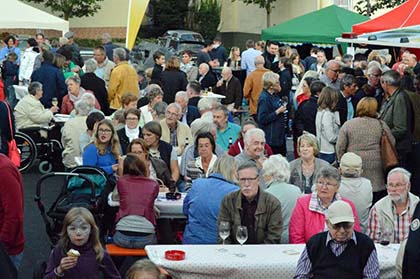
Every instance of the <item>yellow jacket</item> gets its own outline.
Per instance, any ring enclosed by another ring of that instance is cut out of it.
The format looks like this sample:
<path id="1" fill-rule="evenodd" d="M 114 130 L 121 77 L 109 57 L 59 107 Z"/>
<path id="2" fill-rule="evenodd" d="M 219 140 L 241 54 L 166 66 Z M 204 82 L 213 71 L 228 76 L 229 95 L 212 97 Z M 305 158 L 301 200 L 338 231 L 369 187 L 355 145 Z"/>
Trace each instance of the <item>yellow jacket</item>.
<path id="1" fill-rule="evenodd" d="M 111 72 L 108 90 L 108 100 L 110 104 L 110 108 L 115 109 L 120 109 L 122 106 L 121 99 L 122 95 L 129 92 L 137 95 L 139 94 L 138 79 L 137 74 L 134 68 L 126 61 L 122 61 L 117 65 L 115 67 Z"/>

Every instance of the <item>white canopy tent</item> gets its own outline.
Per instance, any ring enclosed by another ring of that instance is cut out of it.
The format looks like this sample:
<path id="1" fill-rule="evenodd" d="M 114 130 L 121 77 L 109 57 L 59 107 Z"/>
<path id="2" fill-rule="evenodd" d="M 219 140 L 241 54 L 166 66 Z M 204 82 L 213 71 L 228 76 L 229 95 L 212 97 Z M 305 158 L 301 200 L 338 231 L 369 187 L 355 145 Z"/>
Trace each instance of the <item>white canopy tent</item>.
<path id="1" fill-rule="evenodd" d="M 69 22 L 58 17 L 52 15 L 48 13 L 35 8 L 31 6 L 16 0 L 1 0 L 2 12 L 0 19 L 0 28 L 18 28 L 41 29 L 45 29 L 58 30 L 64 33 L 69 30 Z"/>

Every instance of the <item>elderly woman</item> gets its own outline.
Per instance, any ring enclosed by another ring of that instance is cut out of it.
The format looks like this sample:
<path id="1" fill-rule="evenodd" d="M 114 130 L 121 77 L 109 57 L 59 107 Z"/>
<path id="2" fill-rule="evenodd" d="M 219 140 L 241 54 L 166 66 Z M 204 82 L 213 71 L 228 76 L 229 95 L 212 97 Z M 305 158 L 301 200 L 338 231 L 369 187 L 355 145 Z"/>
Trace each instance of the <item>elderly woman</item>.
<path id="1" fill-rule="evenodd" d="M 272 72 L 265 72 L 262 79 L 263 85 L 263 90 L 258 101 L 258 122 L 261 128 L 265 133 L 266 139 L 266 143 L 271 147 L 274 154 L 279 154 L 286 155 L 286 144 L 284 124 L 284 113 L 286 110 L 286 104 L 283 104 L 279 96 L 281 89 L 279 78 L 279 75 Z"/>
<path id="2" fill-rule="evenodd" d="M 180 63 L 178 57 L 174 56 L 168 60 L 165 70 L 161 74 L 160 79 L 162 83 L 162 88 L 164 93 L 163 100 L 168 104 L 175 102 L 175 96 L 178 91 L 181 91 L 186 89 L 188 83 L 187 78 L 185 73 L 180 70 Z"/>
<path id="3" fill-rule="evenodd" d="M 85 89 L 80 86 L 81 81 L 79 77 L 77 76 L 71 76 L 66 79 L 66 83 L 68 90 L 68 94 L 63 97 L 61 108 L 61 113 L 64 114 L 69 114 L 73 111 L 74 107 L 74 103 L 78 100 L 80 100 L 83 95 L 83 94 L 87 92 Z M 99 110 L 101 109 L 101 108 L 97 100 L 95 102 L 95 108 Z"/>
<path id="4" fill-rule="evenodd" d="M 162 133 L 162 129 L 159 123 L 154 121 L 146 123 L 142 130 L 143 136 L 146 143 L 149 148 L 149 153 L 151 157 L 161 159 L 165 162 L 167 166 L 171 173 L 172 179 L 177 182 L 179 178 L 179 173 L 178 158 L 175 149 L 170 144 L 165 142 L 161 140 Z"/>
<path id="5" fill-rule="evenodd" d="M 363 177 L 361 177 L 362 169 L 362 161 L 361 157 L 349 151 L 342 156 L 340 162 L 341 182 L 339 192 L 341 196 L 350 200 L 354 203 L 360 220 L 361 232 L 366 233 L 367 231 L 368 219 L 370 207 L 372 206 L 372 188 L 370 180 Z"/>
<path id="6" fill-rule="evenodd" d="M 81 87 L 87 90 L 92 91 L 98 101 L 99 105 L 100 105 L 101 109 L 105 115 L 110 115 L 109 105 L 106 85 L 104 80 L 98 77 L 95 73 L 97 67 L 97 63 L 94 59 L 90 59 L 85 62 L 85 74 L 81 78 Z"/>
<path id="7" fill-rule="evenodd" d="M 131 141 L 132 141 L 137 138 L 143 138 L 141 130 L 139 126 L 140 111 L 134 108 L 132 108 L 125 111 L 124 110 L 124 115 L 125 123 L 124 127 L 118 130 L 117 129 L 118 138 L 119 136 L 119 141 L 121 146 L 122 154 L 127 154 L 127 148 Z"/>
<path id="8" fill-rule="evenodd" d="M 110 120 L 104 119 L 98 123 L 97 129 L 94 133 L 93 142 L 86 146 L 82 155 L 83 159 L 83 165 L 89 166 L 93 166 L 102 168 L 108 175 L 113 175 L 118 169 L 118 161 L 120 154 L 120 146 L 119 142 L 118 137 Z"/>
<path id="9" fill-rule="evenodd" d="M 215 154 L 215 141 L 213 135 L 209 132 L 201 133 L 197 135 L 195 142 L 195 152 L 197 152 L 199 156 L 195 159 L 187 164 L 186 175 L 188 181 L 192 181 L 200 177 L 208 177 L 217 158 Z"/>
<path id="10" fill-rule="evenodd" d="M 290 162 L 290 168 L 291 174 L 289 184 L 295 185 L 299 187 L 303 193 L 307 194 L 312 192 L 312 186 L 314 183 L 318 173 L 322 168 L 330 166 L 326 161 L 316 158 L 319 152 L 318 142 L 314 135 L 305 133 L 297 139 L 297 150 L 300 157 Z"/>
<path id="11" fill-rule="evenodd" d="M 225 154 L 219 157 L 214 164 L 213 169 L 208 178 L 200 178 L 194 181 L 190 190 L 184 200 L 183 211 L 188 219 L 183 238 L 183 244 L 216 244 L 218 236 L 217 220 L 220 208 L 221 202 L 224 196 L 229 193 L 238 190 L 238 187 L 233 183 L 237 180 L 236 175 L 236 163 L 234 158 Z"/>
<path id="12" fill-rule="evenodd" d="M 335 200 L 343 200 L 347 202 L 351 205 L 353 213 L 355 217 L 355 230 L 360 231 L 360 227 L 357 213 L 354 205 L 351 201 L 341 197 L 338 191 L 340 184 L 340 176 L 338 170 L 332 167 L 328 167 L 320 170 L 316 180 L 316 191 L 311 194 L 304 195 L 298 199 L 290 220 L 289 229 L 289 242 L 292 244 L 298 244 L 305 243 L 315 234 L 325 231 L 326 229 L 325 217 L 329 207 Z"/>
<path id="13" fill-rule="evenodd" d="M 340 130 L 336 148 L 339 161 L 345 152 L 352 152 L 360 156 L 363 162 L 363 176 L 370 180 L 372 184 L 373 194 L 373 204 L 380 199 L 387 195 L 386 186 L 384 178 L 380 147 L 382 132 L 384 131 L 393 144 L 395 144 L 395 140 L 387 124 L 383 121 L 377 119 L 377 102 L 375 98 L 371 97 L 365 97 L 361 99 L 356 108 L 356 118 L 346 121 Z"/>
<path id="14" fill-rule="evenodd" d="M 170 172 L 164 161 L 160 159 L 151 157 L 150 158 L 149 149 L 144 139 L 138 138 L 132 141 L 128 146 L 127 153 L 134 153 L 138 155 L 140 159 L 144 161 L 149 172 L 149 177 L 156 180 L 160 180 L 171 192 L 175 192 L 175 183 L 172 179 Z"/>
<path id="15" fill-rule="evenodd" d="M 155 105 L 162 102 L 163 98 L 163 92 L 159 85 L 155 84 L 150 84 L 152 85 L 147 86 L 145 90 L 146 94 L 146 98 L 149 100 L 148 104 L 141 107 L 140 106 L 141 116 L 140 123 L 140 127 L 142 127 L 147 123 L 154 120 L 153 116 L 154 108 Z"/>
<path id="16" fill-rule="evenodd" d="M 264 161 L 262 171 L 263 169 L 263 178 L 267 186 L 266 192 L 267 192 L 273 195 L 280 201 L 281 205 L 282 221 L 283 221 L 282 228 L 281 244 L 289 244 L 289 224 L 291 215 L 297 200 L 302 194 L 299 188 L 288 183 L 290 176 L 289 162 L 282 155 L 273 155 Z"/>
<path id="17" fill-rule="evenodd" d="M 303 79 L 302 86 L 302 94 L 296 97 L 297 102 L 298 106 L 299 107 L 302 103 L 310 98 L 311 94 L 310 88 L 312 81 L 317 80 L 316 78 L 311 77 L 307 77 Z"/>
<path id="18" fill-rule="evenodd" d="M 301 80 L 299 84 L 296 89 L 295 94 L 293 98 L 293 101 L 295 109 L 297 109 L 298 105 L 297 100 L 298 96 L 304 93 L 304 86 L 303 84 L 305 79 L 309 77 L 313 78 L 314 79 L 318 79 L 319 77 L 318 73 L 315 71 L 310 70 L 306 71 Z M 301 96 L 300 98 L 302 98 Z"/>
<path id="19" fill-rule="evenodd" d="M 29 94 L 19 101 L 15 108 L 15 114 L 16 128 L 19 129 L 30 127 L 46 125 L 51 121 L 53 117 L 53 113 L 55 113 L 59 110 L 57 106 L 53 106 L 49 109 L 45 109 L 40 100 L 43 95 L 43 85 L 39 82 L 33 82 L 29 85 L 28 90 Z"/>
<path id="20" fill-rule="evenodd" d="M 339 94 L 337 90 L 331 87 L 324 87 L 321 92 L 319 96 L 318 103 L 318 111 L 316 115 L 315 126 L 316 124 L 316 134 L 317 138 L 320 148 L 319 158 L 325 160 L 331 164 L 336 160 L 335 151 L 335 146 L 338 136 L 340 124 L 340 119 L 338 111 L 336 111 L 336 106 L 338 102 L 339 98 Z"/>

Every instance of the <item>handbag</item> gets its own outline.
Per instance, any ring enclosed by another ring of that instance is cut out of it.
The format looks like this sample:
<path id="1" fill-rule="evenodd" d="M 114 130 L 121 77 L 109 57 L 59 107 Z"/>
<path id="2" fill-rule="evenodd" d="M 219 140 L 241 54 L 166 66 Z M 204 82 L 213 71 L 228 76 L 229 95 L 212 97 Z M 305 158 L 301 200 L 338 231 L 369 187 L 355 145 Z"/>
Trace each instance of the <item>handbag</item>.
<path id="1" fill-rule="evenodd" d="M 380 149 L 383 168 L 384 171 L 386 172 L 392 168 L 398 166 L 399 164 L 397 154 L 395 147 L 391 142 L 388 136 L 383 127 L 383 123 L 379 120 L 381 127 L 382 131 L 381 132 L 381 136 Z"/>
<path id="2" fill-rule="evenodd" d="M 8 156 L 9 158 L 16 167 L 20 167 L 21 163 L 21 158 L 20 151 L 17 147 L 17 145 L 13 134 L 14 134 L 12 126 L 10 109 L 8 104 L 5 102 L 3 103 L 6 105 L 8 112 L 9 123 L 10 131 L 12 139 L 9 141 L 8 142 Z"/>

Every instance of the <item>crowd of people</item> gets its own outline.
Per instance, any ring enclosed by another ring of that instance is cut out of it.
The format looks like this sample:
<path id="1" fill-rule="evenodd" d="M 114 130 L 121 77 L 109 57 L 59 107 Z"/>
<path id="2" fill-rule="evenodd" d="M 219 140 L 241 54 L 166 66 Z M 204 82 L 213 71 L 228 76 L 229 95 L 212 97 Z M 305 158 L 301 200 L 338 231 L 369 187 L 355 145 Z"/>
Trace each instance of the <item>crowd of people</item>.
<path id="1" fill-rule="evenodd" d="M 104 35 L 104 44 L 95 48 L 93 58 L 83 62 L 72 32 L 67 32 L 56 48 L 51 47 L 41 33 L 29 41 L 25 53 L 20 53 L 13 37 L 7 37 L 0 56 L 3 61 L 4 100 L 0 104 L 1 152 L 7 155 L 14 128 L 8 125 L 7 107 L 14 112 L 10 118 L 18 130 L 48 124 L 57 112 L 70 115 L 61 130 L 62 162 L 68 171 L 79 165 L 102 168 L 114 187 L 106 194 L 106 224 L 96 224 L 89 210 L 74 207 L 65 217 L 60 241 L 51 253 L 44 278 L 76 278 L 78 274 L 90 274 L 94 279 L 100 271 L 110 278 L 121 278 L 114 264 L 101 245 L 112 234 L 114 243 L 124 248 L 143 248 L 148 244 L 181 242 L 187 244 L 239 243 L 235 236 L 243 225 L 249 232 L 245 244 L 307 244 L 297 266 L 296 279 L 328 274 L 357 275 L 364 278 L 379 278 L 378 258 L 373 242 L 405 243 L 414 230 L 412 225 L 420 193 L 420 67 L 414 54 L 405 51 L 394 65 L 377 51 L 355 57 L 346 55 L 327 60 L 324 50 L 313 46 L 309 56 L 302 60 L 296 49 L 273 42 L 246 41 L 246 51 L 232 46 L 229 56 L 219 37 L 207 43 L 194 60 L 191 51 L 184 51 L 181 58 L 174 56 L 167 59 L 160 50 L 153 54 L 155 65 L 148 70 L 129 63 L 127 50 L 112 44 L 109 35 Z M 17 269 L 24 253 L 22 179 L 5 156 L 0 156 L 1 175 L 15 191 L 1 191 L 0 200 L 22 201 L 12 204 L 1 202 L 0 238 Z M 160 191 L 186 192 L 183 208 L 187 220 L 183 236 L 176 239 L 171 220 L 161 218 L 153 204 Z M 385 170 L 381 150 L 381 141 L 385 135 L 395 148 L 399 163 Z M 414 270 L 415 251 L 410 250 L 412 257 L 401 256 L 401 268 L 405 274 Z M 13 84 L 28 85 L 28 95 L 19 101 L 14 97 Z M 160 274 L 148 261 L 133 265 L 131 272 L 146 266 L 149 273 Z M 72 248 L 80 251 L 83 262 L 65 254 Z M 229 235 L 222 239 L 217 232 L 222 224 L 230 229 Z M 202 92 L 212 91 L 223 96 L 220 100 Z M 246 72 L 246 78 L 242 81 L 234 75 L 238 71 Z M 287 150 L 289 136 L 293 138 L 293 150 Z M 213 69 L 223 65 L 220 77 Z M 40 131 L 40 138 L 50 137 Z M 245 112 L 250 117 L 238 117 Z"/>

